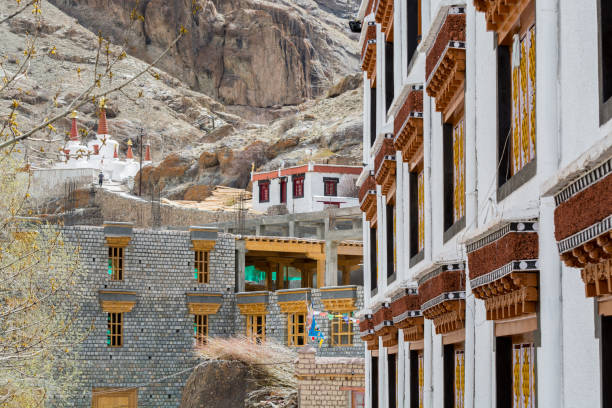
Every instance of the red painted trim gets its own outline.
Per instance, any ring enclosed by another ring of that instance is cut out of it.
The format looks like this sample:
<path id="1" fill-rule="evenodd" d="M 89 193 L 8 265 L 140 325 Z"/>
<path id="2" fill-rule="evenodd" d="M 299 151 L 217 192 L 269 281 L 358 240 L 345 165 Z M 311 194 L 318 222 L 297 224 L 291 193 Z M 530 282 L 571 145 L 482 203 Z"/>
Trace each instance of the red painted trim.
<path id="1" fill-rule="evenodd" d="M 360 175 L 363 168 L 359 166 L 351 167 L 340 166 L 324 165 L 314 165 L 314 172 L 324 173 L 328 173 L 349 174 Z"/>
<path id="2" fill-rule="evenodd" d="M 347 174 L 360 175 L 362 171 L 362 167 L 358 166 L 345 166 L 323 165 L 314 165 L 314 169 L 310 172 L 320 173 Z M 299 166 L 281 169 L 280 176 L 288 176 L 308 172 L 308 165 Z M 252 181 L 271 179 L 278 178 L 279 174 L 278 170 L 268 171 L 269 172 L 254 173 L 252 177 Z"/>

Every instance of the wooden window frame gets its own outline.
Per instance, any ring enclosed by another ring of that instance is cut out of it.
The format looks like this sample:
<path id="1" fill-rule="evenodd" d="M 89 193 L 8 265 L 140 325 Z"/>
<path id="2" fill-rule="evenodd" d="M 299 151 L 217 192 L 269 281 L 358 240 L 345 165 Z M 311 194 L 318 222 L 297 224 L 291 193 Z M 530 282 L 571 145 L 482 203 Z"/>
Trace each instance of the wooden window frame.
<path id="1" fill-rule="evenodd" d="M 103 408 L 108 405 L 104 401 L 113 398 L 122 397 L 127 398 L 129 404 L 124 408 L 137 408 L 138 404 L 138 390 L 137 388 L 121 391 L 116 388 L 110 387 L 103 388 L 92 388 L 92 408 Z"/>
<path id="2" fill-rule="evenodd" d="M 394 99 L 394 45 L 392 41 L 386 41 L 385 44 L 385 107 L 386 107 L 385 111 L 388 112 L 391 106 Z"/>
<path id="3" fill-rule="evenodd" d="M 397 381 L 398 377 L 397 372 L 398 356 L 394 353 L 392 354 L 387 354 L 387 358 L 388 398 L 388 408 L 397 408 L 397 404 L 398 400 L 397 395 L 398 385 Z"/>
<path id="4" fill-rule="evenodd" d="M 514 34 L 518 34 L 522 41 L 524 37 L 535 25 L 535 0 L 533 0 L 524 10 L 521 15 L 517 17 L 517 21 L 514 26 L 503 38 L 499 38 L 497 49 L 497 89 L 498 99 L 497 103 L 498 113 L 497 160 L 498 181 L 497 202 L 501 201 L 536 175 L 537 159 L 536 142 L 533 142 L 534 156 L 519 168 L 513 168 L 513 122 L 513 83 L 512 46 Z M 538 119 L 534 118 L 533 123 Z"/>
<path id="5" fill-rule="evenodd" d="M 352 347 L 354 343 L 353 339 L 354 335 L 352 322 L 350 320 L 347 324 L 342 317 L 336 317 L 335 315 L 331 321 L 331 334 L 330 338 L 332 347 Z M 347 336 L 347 344 L 342 343 L 342 336 Z M 334 315 L 338 314 L 347 313 L 345 312 L 335 311 L 330 313 Z M 346 330 L 342 329 L 346 328 Z"/>
<path id="6" fill-rule="evenodd" d="M 370 89 L 370 113 L 369 117 L 370 133 L 370 147 L 372 147 L 376 141 L 377 133 L 377 88 L 374 84 Z"/>
<path id="7" fill-rule="evenodd" d="M 374 356 L 371 356 L 371 371 L 370 369 L 371 375 L 371 408 L 379 408 L 379 401 L 378 384 L 379 380 L 378 369 L 378 357 Z"/>
<path id="8" fill-rule="evenodd" d="M 425 187 L 425 178 L 423 164 L 422 160 L 409 175 L 409 184 L 410 206 L 409 210 L 410 218 L 409 228 L 410 234 L 410 257 L 409 266 L 411 267 L 423 260 L 425 247 L 425 197 L 424 191 Z M 422 190 L 423 202 L 419 203 L 419 179 L 422 174 Z M 420 241 L 422 235 L 422 246 Z"/>
<path id="9" fill-rule="evenodd" d="M 282 204 L 286 204 L 287 202 L 287 179 L 288 178 L 284 177 L 279 180 L 280 193 L 279 191 L 280 197 L 279 197 L 281 205 Z"/>
<path id="10" fill-rule="evenodd" d="M 110 273 L 109 274 L 112 281 L 124 281 L 125 254 L 125 248 L 121 246 L 108 246 L 108 265 Z"/>
<path id="11" fill-rule="evenodd" d="M 338 188 L 339 178 L 328 177 L 324 177 L 323 179 L 324 187 L 324 196 L 335 197 L 339 196 L 338 195 Z"/>
<path id="12" fill-rule="evenodd" d="M 202 250 L 194 250 L 194 261 L 195 277 L 198 283 L 208 284 L 210 281 L 210 251 Z"/>
<path id="13" fill-rule="evenodd" d="M 260 180 L 258 183 L 258 195 L 259 201 L 260 203 L 269 202 L 270 200 L 270 181 L 268 180 Z"/>
<path id="14" fill-rule="evenodd" d="M 266 320 L 266 314 L 247 314 L 246 317 L 246 337 L 250 340 L 256 343 L 260 344 L 265 342 Z M 261 322 L 258 322 L 258 318 L 261 318 Z"/>
<path id="15" fill-rule="evenodd" d="M 296 175 L 292 176 L 292 191 L 293 197 L 294 199 L 298 198 L 302 198 L 304 197 L 304 193 L 305 175 L 303 174 L 299 174 L 301 175 Z"/>
<path id="16" fill-rule="evenodd" d="M 377 291 L 378 270 L 377 257 L 378 253 L 377 248 L 377 228 L 373 227 L 370 227 L 370 288 L 371 292 Z"/>
<path id="17" fill-rule="evenodd" d="M 421 13 L 421 0 L 407 0 L 407 63 L 410 68 L 413 58 L 417 55 L 416 51 L 418 46 L 421 41 L 422 36 Z"/>
<path id="18" fill-rule="evenodd" d="M 123 336 L 124 312 L 108 312 L 107 315 L 107 346 L 110 347 L 117 348 L 122 347 L 124 343 Z"/>
<path id="19" fill-rule="evenodd" d="M 387 285 L 393 282 L 397 276 L 396 271 L 396 251 L 395 242 L 396 244 L 395 235 L 396 209 L 395 202 L 393 201 L 385 205 L 386 219 L 386 237 L 387 273 Z"/>
<path id="20" fill-rule="evenodd" d="M 443 241 L 444 243 L 454 236 L 465 227 L 465 172 L 466 168 L 465 163 L 465 119 L 463 105 L 463 95 L 458 108 L 449 118 L 448 122 L 443 124 L 443 222 Z M 462 124 L 462 145 L 460 147 L 463 157 L 459 158 L 463 167 L 462 173 L 463 182 L 458 186 L 464 190 L 458 193 L 456 182 L 456 160 L 455 155 L 459 146 L 456 146 L 455 129 Z M 457 194 L 462 194 L 462 213 L 457 213 L 456 208 Z"/>
<path id="21" fill-rule="evenodd" d="M 200 346 L 206 344 L 208 336 L 209 324 L 209 315 L 205 314 L 194 314 L 194 333 L 196 344 Z"/>
<path id="22" fill-rule="evenodd" d="M 602 125 L 612 118 L 612 5 L 606 0 L 597 0 L 598 16 L 598 67 L 599 85 L 598 89 L 599 95 L 599 113 L 600 125 Z"/>
<path id="23" fill-rule="evenodd" d="M 307 343 L 306 315 L 306 313 L 289 313 L 287 316 L 287 330 L 288 338 L 287 342 L 288 346 L 299 347 L 304 347 Z M 301 317 L 301 322 L 299 321 Z"/>
<path id="24" fill-rule="evenodd" d="M 444 408 L 464 408 L 464 398 L 465 370 L 465 353 L 463 343 L 459 344 L 452 344 L 444 345 L 443 354 L 443 391 L 444 389 L 443 404 Z M 458 367 L 458 358 L 462 358 L 461 362 Z"/>

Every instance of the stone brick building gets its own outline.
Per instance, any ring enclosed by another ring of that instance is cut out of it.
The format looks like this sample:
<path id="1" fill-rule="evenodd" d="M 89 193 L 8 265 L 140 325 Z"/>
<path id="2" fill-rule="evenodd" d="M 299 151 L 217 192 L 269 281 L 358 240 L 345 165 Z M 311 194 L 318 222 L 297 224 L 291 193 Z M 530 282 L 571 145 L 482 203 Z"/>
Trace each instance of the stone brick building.
<path id="1" fill-rule="evenodd" d="M 79 362 L 78 392 L 70 406 L 119 406 L 175 407 L 179 405 L 183 386 L 193 367 L 198 363 L 195 347 L 201 336 L 238 336 L 262 334 L 265 339 L 288 345 L 290 327 L 288 321 L 288 313 L 306 313 L 306 306 L 310 301 L 314 310 L 327 310 L 325 305 L 338 304 L 337 296 L 345 297 L 343 301 L 355 311 L 364 306 L 362 288 L 357 286 L 293 289 L 275 292 L 237 292 L 238 275 L 243 274 L 236 264 L 236 242 L 241 238 L 209 228 L 193 227 L 186 231 L 138 229 L 127 223 L 105 223 L 103 227 L 82 226 L 64 227 L 66 240 L 79 247 L 84 271 L 78 286 L 83 300 L 78 321 L 87 334 L 76 357 Z M 317 352 L 321 356 L 357 356 L 362 353 L 363 345 L 355 327 L 350 336 L 352 345 L 333 346 L 327 340 Z M 325 320 L 318 321 L 320 327 L 330 340 L 333 321 Z M 261 316 L 260 327 L 247 332 L 249 316 Z M 250 308 L 241 308 L 242 298 L 251 298 Z M 300 333 L 306 333 L 305 320 L 302 316 Z M 305 301 L 293 302 L 296 295 Z M 253 315 L 253 307 L 259 308 Z"/>

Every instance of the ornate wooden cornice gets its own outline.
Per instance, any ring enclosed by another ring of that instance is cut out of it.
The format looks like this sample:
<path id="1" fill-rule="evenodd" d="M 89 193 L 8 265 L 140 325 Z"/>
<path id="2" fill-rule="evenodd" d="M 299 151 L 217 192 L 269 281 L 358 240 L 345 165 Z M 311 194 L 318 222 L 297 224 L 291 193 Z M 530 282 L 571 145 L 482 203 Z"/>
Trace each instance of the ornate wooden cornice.
<path id="1" fill-rule="evenodd" d="M 416 166 L 419 157 L 422 157 L 423 135 L 423 85 L 413 85 L 409 94 L 394 119 L 394 135 L 395 133 L 394 145 L 395 149 L 402 152 L 402 161 L 411 163 L 411 167 Z"/>
<path id="2" fill-rule="evenodd" d="M 538 245 L 537 222 L 533 220 L 527 220 L 508 223 L 467 245 L 468 259 L 470 270 L 471 287 L 475 297 L 485 301 L 486 315 L 488 320 L 499 320 L 531 314 L 536 312 L 538 297 Z"/>
<path id="3" fill-rule="evenodd" d="M 462 89 L 465 79 L 465 11 L 463 7 L 451 7 L 426 58 L 426 91 L 435 101 L 437 111 L 445 113 L 458 90 Z"/>
<path id="4" fill-rule="evenodd" d="M 266 314 L 268 313 L 267 308 L 267 304 L 265 303 L 247 303 L 245 304 L 238 304 L 239 309 L 241 314 L 245 315 L 262 314 Z"/>
<path id="5" fill-rule="evenodd" d="M 367 76 L 370 80 L 375 76 L 376 70 L 376 24 L 373 20 L 367 24 L 365 37 L 361 54 L 361 64 L 362 70 L 367 72 Z"/>
<path id="6" fill-rule="evenodd" d="M 387 134 L 384 139 L 382 145 L 375 158 L 375 179 L 377 184 L 381 185 L 381 192 L 384 196 L 389 192 L 395 180 L 396 168 L 396 163 L 395 154 L 396 152 L 393 141 L 393 135 Z"/>
<path id="7" fill-rule="evenodd" d="M 419 295 L 420 309 L 424 317 L 434 321 L 437 334 L 445 334 L 459 329 L 464 327 L 465 311 L 465 278 L 464 263 L 458 263 L 454 264 L 443 264 L 439 266 L 419 279 L 419 287 L 418 291 Z"/>
<path id="8" fill-rule="evenodd" d="M 307 313 L 308 309 L 308 305 L 307 301 L 303 300 L 297 300 L 291 301 L 278 302 L 281 312 L 282 313 Z"/>
<path id="9" fill-rule="evenodd" d="M 216 243 L 216 241 L 201 240 L 192 240 L 192 245 L 194 250 L 199 251 L 211 251 L 214 247 Z"/>
<path id="10" fill-rule="evenodd" d="M 107 246 L 122 247 L 126 247 L 129 243 L 131 239 L 133 228 L 133 224 L 124 222 L 104 222 L 103 227 L 104 235 L 106 240 Z"/>
<path id="11" fill-rule="evenodd" d="M 389 28 L 391 28 L 391 22 L 393 18 L 393 14 L 394 0 L 378 0 L 375 11 L 375 21 L 381 25 L 381 30 L 386 33 L 388 32 Z"/>
<path id="12" fill-rule="evenodd" d="M 500 38 L 503 39 L 532 0 L 474 0 L 474 5 L 477 11 L 485 13 L 485 17 L 487 25 L 486 30 L 497 32 Z"/>
<path id="13" fill-rule="evenodd" d="M 367 221 L 371 221 L 374 217 L 376 213 L 376 182 L 374 178 L 373 171 L 371 174 L 364 182 L 360 188 L 359 196 L 360 202 L 360 207 L 361 211 L 365 213 Z"/>
<path id="14" fill-rule="evenodd" d="M 391 304 L 392 318 L 394 326 L 404 330 L 404 336 L 406 339 L 406 332 L 415 333 L 414 327 L 420 326 L 420 330 L 415 330 L 418 332 L 423 333 L 423 316 L 420 310 L 420 301 L 417 289 L 415 288 L 407 288 L 395 296 Z M 421 338 L 413 338 L 411 341 L 421 340 Z"/>
<path id="15" fill-rule="evenodd" d="M 221 304 L 209 303 L 188 303 L 188 309 L 190 314 L 203 314 L 207 315 L 212 314 L 216 314 L 220 308 Z"/>
<path id="16" fill-rule="evenodd" d="M 321 299 L 321 303 L 323 304 L 325 310 L 335 312 L 348 312 L 356 310 L 355 302 L 355 298 L 338 298 L 334 299 Z"/>
<path id="17" fill-rule="evenodd" d="M 373 317 L 374 331 L 377 336 L 385 336 L 392 333 L 397 332 L 397 328 L 393 326 L 393 317 L 390 303 L 384 302 L 381 306 L 374 311 Z"/>
<path id="18" fill-rule="evenodd" d="M 102 309 L 108 313 L 123 313 L 130 312 L 136 304 L 137 297 L 137 293 L 132 291 L 106 290 L 99 290 L 99 301 Z"/>

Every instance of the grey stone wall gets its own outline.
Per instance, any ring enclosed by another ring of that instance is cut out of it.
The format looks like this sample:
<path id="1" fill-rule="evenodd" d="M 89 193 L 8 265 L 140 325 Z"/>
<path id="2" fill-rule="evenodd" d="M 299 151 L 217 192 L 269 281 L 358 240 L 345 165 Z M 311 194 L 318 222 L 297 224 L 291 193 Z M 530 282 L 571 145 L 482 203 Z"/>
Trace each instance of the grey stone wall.
<path id="1" fill-rule="evenodd" d="M 363 355 L 363 342 L 359 336 L 359 329 L 358 325 L 354 324 L 353 329 L 353 346 L 345 347 L 331 346 L 331 321 L 327 318 L 322 318 L 317 316 L 315 319 L 320 328 L 325 334 L 325 340 L 321 347 L 310 344 L 316 351 L 317 356 L 329 356 L 338 357 L 342 356 L 351 357 L 358 357 Z M 288 345 L 287 314 L 281 313 L 278 303 L 278 295 L 274 292 L 269 292 L 269 299 L 267 307 L 268 313 L 266 317 L 266 340 Z M 236 335 L 244 336 L 246 332 L 246 317 L 240 314 L 240 310 L 236 307 L 235 311 L 236 313 L 235 318 L 236 322 L 235 331 Z M 321 301 L 320 291 L 317 289 L 311 289 L 311 300 L 313 309 L 319 311 L 326 311 Z M 363 306 L 363 287 L 358 287 L 357 293 L 356 306 L 356 310 L 360 310 Z M 293 348 L 298 349 L 301 347 L 294 347 Z"/>
<path id="2" fill-rule="evenodd" d="M 191 370 L 198 362 L 194 346 L 194 318 L 188 311 L 186 292 L 223 292 L 223 302 L 217 314 L 209 315 L 209 335 L 224 337 L 246 334 L 246 319 L 236 306 L 235 289 L 235 237 L 229 234 L 219 234 L 215 246 L 210 255 L 210 284 L 199 284 L 194 277 L 194 257 L 189 232 L 135 228 L 125 252 L 124 281 L 111 281 L 108 272 L 108 252 L 103 228 L 91 226 L 64 227 L 66 240 L 80 248 L 80 256 L 84 270 L 78 286 L 82 301 L 78 323 L 87 334 L 76 354 L 81 372 L 77 379 L 78 395 L 67 405 L 63 403 L 57 406 L 91 407 L 91 393 L 93 388 L 117 388 L 138 387 L 138 405 L 145 407 L 177 407 L 180 402 L 182 389 Z M 100 305 L 98 292 L 104 288 L 137 292 L 136 304 L 130 312 L 124 313 L 123 336 L 123 347 L 107 347 L 107 314 Z M 287 345 L 287 315 L 280 313 L 276 293 L 271 292 L 269 299 L 265 338 Z M 329 319 L 316 318 L 326 336 L 326 341 L 316 354 L 322 356 L 361 356 L 364 345 L 358 336 L 358 327 L 354 326 L 354 347 L 331 347 L 329 338 L 331 329 Z M 311 289 L 314 310 L 324 310 L 318 289 Z M 357 310 L 363 307 L 363 289 L 358 287 L 356 304 Z"/>
<path id="3" fill-rule="evenodd" d="M 81 373 L 78 380 L 78 386 L 82 393 L 70 405 L 80 407 L 91 406 L 91 389 L 99 387 L 139 387 L 138 402 L 141 407 L 177 407 L 180 401 L 182 388 L 190 372 L 153 384 L 148 384 L 154 380 L 176 374 L 197 364 L 197 359 L 194 353 L 194 318 L 188 312 L 185 292 L 189 291 L 224 292 L 223 303 L 218 313 L 209 317 L 209 334 L 213 336 L 227 336 L 233 332 L 234 303 L 233 298 L 235 272 L 234 237 L 220 234 L 215 247 L 211 253 L 210 284 L 198 284 L 194 277 L 194 257 L 188 232 L 134 229 L 133 236 L 125 252 L 124 281 L 111 281 L 107 271 L 108 254 L 103 229 L 99 227 L 65 227 L 66 239 L 80 247 L 80 254 L 85 270 L 79 286 L 84 300 L 80 312 L 80 324 L 88 333 L 78 353 Z M 124 314 L 123 347 L 108 347 L 106 343 L 107 315 L 101 308 L 98 297 L 99 289 L 123 289 L 137 292 L 137 301 L 132 311 Z"/>

